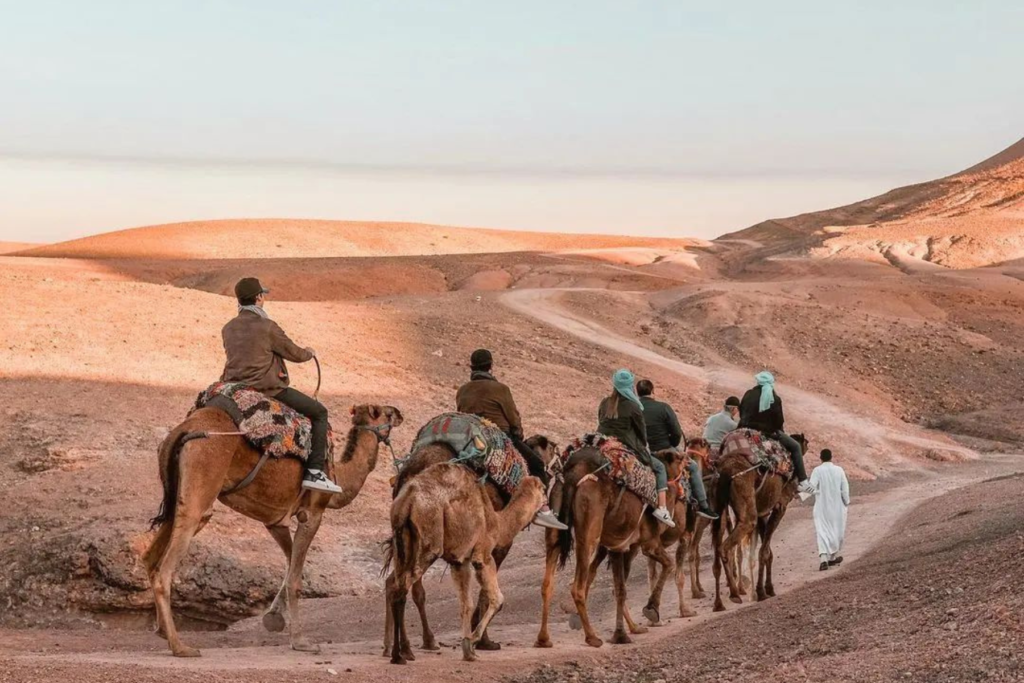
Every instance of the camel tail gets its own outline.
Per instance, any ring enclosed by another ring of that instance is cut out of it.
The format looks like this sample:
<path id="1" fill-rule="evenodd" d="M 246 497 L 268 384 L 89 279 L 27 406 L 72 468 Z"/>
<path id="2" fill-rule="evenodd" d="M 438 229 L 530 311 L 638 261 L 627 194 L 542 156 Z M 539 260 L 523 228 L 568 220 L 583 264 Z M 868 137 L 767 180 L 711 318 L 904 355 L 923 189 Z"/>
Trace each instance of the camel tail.
<path id="1" fill-rule="evenodd" d="M 558 564 L 559 570 L 565 567 L 571 555 L 573 547 L 574 501 L 578 482 L 576 478 L 568 476 L 564 480 L 561 507 L 559 511 L 559 519 L 569 528 L 565 530 L 558 530 L 559 553 Z"/>
<path id="2" fill-rule="evenodd" d="M 388 574 L 392 565 L 394 557 L 394 535 L 383 542 L 380 545 L 383 556 L 383 561 L 379 576 L 381 578 L 385 578 Z"/>
<path id="3" fill-rule="evenodd" d="M 408 567 L 410 561 L 414 560 L 417 555 L 419 542 L 418 534 L 412 520 L 412 511 L 414 494 L 412 490 L 416 487 L 404 487 L 393 503 L 391 514 L 391 521 L 394 534 L 392 541 L 392 552 L 386 555 L 389 566 L 394 560 L 399 568 Z"/>
<path id="4" fill-rule="evenodd" d="M 162 443 L 159 450 L 160 474 L 163 486 L 163 499 L 156 516 L 150 520 L 150 529 L 155 529 L 166 523 L 173 522 L 175 515 L 179 483 L 179 463 L 181 450 L 188 441 L 206 436 L 203 432 L 191 432 L 179 428 L 167 436 Z"/>

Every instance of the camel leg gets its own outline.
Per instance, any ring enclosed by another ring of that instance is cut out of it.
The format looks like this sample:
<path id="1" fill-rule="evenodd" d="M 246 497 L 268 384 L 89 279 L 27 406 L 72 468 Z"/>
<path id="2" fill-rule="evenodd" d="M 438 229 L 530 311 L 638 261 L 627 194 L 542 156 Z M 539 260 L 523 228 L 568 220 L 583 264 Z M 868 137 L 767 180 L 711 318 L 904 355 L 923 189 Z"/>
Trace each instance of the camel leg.
<path id="1" fill-rule="evenodd" d="M 420 616 L 422 631 L 422 643 L 421 647 L 423 650 L 434 651 L 439 650 L 435 637 L 429 625 L 426 610 L 426 599 L 425 590 L 421 579 L 412 586 L 412 598 Z"/>
<path id="2" fill-rule="evenodd" d="M 182 644 L 175 625 L 171 608 L 171 595 L 173 578 L 177 565 L 187 553 L 190 542 L 201 526 L 202 512 L 216 500 L 216 492 L 211 492 L 207 501 L 188 500 L 179 502 L 167 547 L 152 576 L 152 587 L 159 618 L 158 622 L 162 627 L 173 655 L 179 657 L 196 657 L 200 655 L 200 650 Z M 196 503 L 207 502 L 201 507 Z"/>
<path id="3" fill-rule="evenodd" d="M 785 508 L 781 508 L 773 512 L 766 523 L 764 533 L 761 540 L 761 564 L 764 568 L 765 581 L 763 589 L 765 598 L 761 598 L 759 591 L 759 600 L 775 596 L 772 577 L 773 553 L 771 543 L 773 536 L 781 521 L 785 513 Z"/>
<path id="4" fill-rule="evenodd" d="M 686 605 L 685 589 L 686 567 L 685 561 L 691 540 L 689 533 L 684 533 L 680 537 L 676 550 L 675 565 L 676 568 L 675 575 L 679 604 L 679 611 L 680 617 L 687 618 L 696 616 L 696 612 Z"/>
<path id="5" fill-rule="evenodd" d="M 490 639 L 487 629 L 484 629 L 483 635 L 475 645 L 476 650 L 491 651 L 497 651 L 501 649 L 501 645 Z M 474 630 L 484 614 L 484 600 L 483 589 L 481 588 L 478 598 L 473 623 Z M 497 572 L 500 568 L 510 549 L 510 548 L 495 548 L 492 554 Z"/>
<path id="6" fill-rule="evenodd" d="M 470 638 L 469 643 L 464 637 L 463 644 L 463 651 L 464 659 L 470 661 L 476 657 L 472 650 L 482 637 L 493 617 L 502 609 L 504 602 L 504 597 L 500 590 L 497 578 L 497 567 L 493 557 L 489 553 L 482 562 L 474 563 L 477 580 L 486 599 L 486 608 Z M 467 651 L 471 654 L 473 658 L 467 658 Z"/>
<path id="7" fill-rule="evenodd" d="M 284 579 L 281 586 L 272 603 L 264 614 L 262 621 L 264 627 L 271 632 L 282 632 L 286 625 L 284 611 L 287 605 L 288 567 L 291 563 L 292 547 L 292 536 L 288 526 L 268 526 L 267 529 L 284 553 L 286 560 L 286 570 Z"/>
<path id="8" fill-rule="evenodd" d="M 460 622 L 462 638 L 463 660 L 468 661 L 475 661 L 477 658 L 473 650 L 472 643 L 473 628 L 472 621 L 475 609 L 471 597 L 471 584 L 472 574 L 468 563 L 454 563 L 450 565 L 453 582 L 455 583 L 460 604 Z"/>
<path id="9" fill-rule="evenodd" d="M 712 568 L 715 581 L 715 595 L 713 611 L 718 612 L 726 610 L 721 598 L 722 553 L 721 552 L 722 538 L 724 531 L 724 526 L 721 519 L 714 520 L 712 524 L 713 564 Z"/>
<path id="10" fill-rule="evenodd" d="M 733 569 L 732 561 L 736 548 L 740 541 L 753 532 L 756 518 L 756 509 L 752 491 L 740 483 L 733 482 L 732 488 L 733 496 L 733 507 L 736 517 L 736 522 L 735 526 L 721 545 L 719 551 L 723 559 L 723 567 L 730 592 L 730 601 L 739 604 L 743 603 L 739 590 L 739 583 Z"/>
<path id="11" fill-rule="evenodd" d="M 390 657 L 392 648 L 393 616 L 391 607 L 395 598 L 396 576 L 394 569 L 387 577 L 385 581 L 385 628 L 383 642 L 383 649 L 382 656 L 386 657 Z"/>
<path id="12" fill-rule="evenodd" d="M 308 517 L 306 522 L 300 522 L 294 536 L 292 554 L 287 577 L 287 585 L 286 599 L 289 616 L 289 623 L 291 646 L 293 650 L 305 652 L 317 653 L 321 650 L 318 645 L 310 641 L 303 635 L 299 615 L 299 593 L 301 588 L 304 565 L 309 548 L 321 524 L 324 510 L 311 506 Z"/>
<path id="13" fill-rule="evenodd" d="M 692 540 L 690 542 L 691 596 L 695 599 L 701 599 L 706 597 L 706 593 L 702 587 L 700 580 L 700 564 L 701 560 L 700 547 L 704 531 L 707 526 L 708 520 L 702 517 L 698 517 Z"/>
<path id="14" fill-rule="evenodd" d="M 661 543 L 660 536 L 655 536 L 643 549 L 649 560 L 655 562 L 661 566 L 661 570 L 657 580 L 650 593 L 648 602 L 643 611 L 644 615 L 652 626 L 661 625 L 660 612 L 660 603 L 665 584 L 670 576 L 676 571 L 672 558 Z"/>
<path id="15" fill-rule="evenodd" d="M 540 628 L 534 646 L 538 648 L 549 648 L 553 646 L 549 631 L 549 615 L 551 599 L 554 591 L 555 575 L 559 553 L 557 530 L 546 530 L 546 554 L 545 571 L 542 586 L 542 611 Z"/>
<path id="16" fill-rule="evenodd" d="M 626 596 L 626 581 L 624 563 L 624 554 L 619 552 L 612 552 L 609 559 L 613 576 L 613 589 L 616 606 L 616 626 L 611 642 L 617 644 L 628 644 L 633 641 L 626 632 L 624 619 Z"/>
<path id="17" fill-rule="evenodd" d="M 600 566 L 609 555 L 609 551 L 603 546 L 598 546 L 596 554 L 590 564 L 587 585 L 587 593 L 588 595 L 597 576 Z M 575 630 L 579 630 L 583 628 L 581 619 L 578 612 L 570 615 L 569 624 L 571 629 Z"/>
<path id="18" fill-rule="evenodd" d="M 164 523 L 160 527 L 152 543 L 143 556 L 143 562 L 147 572 L 151 586 L 155 585 L 155 576 L 160 563 L 165 553 L 173 531 L 173 523 Z M 166 638 L 166 628 L 162 620 L 159 608 L 154 599 L 154 608 L 156 615 L 156 632 L 161 638 Z"/>
<path id="19" fill-rule="evenodd" d="M 592 647 L 600 647 L 603 643 L 594 630 L 589 618 L 587 610 L 587 603 L 592 574 L 597 573 L 591 571 L 591 562 L 595 557 L 600 530 L 592 523 L 591 528 L 584 530 L 586 533 L 577 533 L 576 556 L 576 574 L 570 591 L 577 610 L 577 614 L 585 633 L 585 642 Z"/>
<path id="20" fill-rule="evenodd" d="M 628 602 L 624 602 L 623 609 L 623 614 L 629 633 L 634 635 L 648 633 L 648 627 L 636 623 L 633 619 L 630 612 Z M 627 584 L 631 571 L 632 564 L 636 557 L 640 548 L 639 544 L 634 544 L 624 556 L 624 578 Z"/>

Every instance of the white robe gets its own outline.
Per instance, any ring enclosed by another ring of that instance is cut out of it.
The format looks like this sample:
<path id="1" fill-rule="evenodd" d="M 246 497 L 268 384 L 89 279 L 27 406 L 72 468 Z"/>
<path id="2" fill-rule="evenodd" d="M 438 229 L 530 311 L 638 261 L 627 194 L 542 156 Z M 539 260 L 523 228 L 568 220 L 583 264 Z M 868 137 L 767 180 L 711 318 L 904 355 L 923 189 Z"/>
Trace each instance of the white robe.
<path id="1" fill-rule="evenodd" d="M 830 558 L 841 550 L 845 534 L 849 501 L 849 484 L 843 468 L 826 461 L 814 469 L 810 477 L 810 484 L 814 487 L 816 496 L 813 513 L 817 537 L 819 555 L 828 555 Z"/>

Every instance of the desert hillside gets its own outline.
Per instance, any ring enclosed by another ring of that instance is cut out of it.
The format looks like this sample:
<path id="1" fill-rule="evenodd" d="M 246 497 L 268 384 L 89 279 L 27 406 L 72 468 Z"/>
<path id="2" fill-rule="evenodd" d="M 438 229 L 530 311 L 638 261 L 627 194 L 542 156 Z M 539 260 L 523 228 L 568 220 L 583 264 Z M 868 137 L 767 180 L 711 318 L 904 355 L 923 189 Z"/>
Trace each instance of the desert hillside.
<path id="1" fill-rule="evenodd" d="M 404 223 L 278 219 L 202 221 L 154 226 L 117 231 L 27 250 L 20 255 L 65 258 L 196 259 L 205 260 L 228 259 L 389 256 L 560 250 L 622 247 L 681 247 L 698 241 L 595 235 L 580 235 L 490 230 Z"/>
<path id="2" fill-rule="evenodd" d="M 801 252 L 807 250 L 816 258 L 847 258 L 873 260 L 903 268 L 926 268 L 933 265 L 951 268 L 972 268 L 1024 257 L 1024 239 L 1021 234 L 1024 223 L 1024 143 L 1023 139 L 1002 152 L 959 173 L 940 179 L 896 189 L 882 195 L 846 206 L 785 218 L 768 220 L 719 239 L 756 241 L 772 253 Z"/>

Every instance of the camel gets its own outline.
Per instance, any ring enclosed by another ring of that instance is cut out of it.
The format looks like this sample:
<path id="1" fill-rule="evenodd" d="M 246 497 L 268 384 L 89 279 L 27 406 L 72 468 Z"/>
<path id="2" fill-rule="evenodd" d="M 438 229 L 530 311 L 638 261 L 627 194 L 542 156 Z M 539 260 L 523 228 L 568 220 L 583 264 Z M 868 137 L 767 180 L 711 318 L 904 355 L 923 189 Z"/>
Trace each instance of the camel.
<path id="1" fill-rule="evenodd" d="M 410 648 L 403 640 L 406 599 L 409 591 L 437 559 L 441 558 L 449 564 L 460 599 L 463 660 L 476 661 L 474 645 L 480 640 L 491 619 L 502 607 L 504 599 L 497 581 L 497 568 L 493 555 L 495 547 L 509 547 L 516 534 L 528 524 L 544 503 L 545 495 L 543 483 L 535 477 L 525 477 L 503 509 L 497 512 L 488 493 L 475 474 L 460 464 L 447 462 L 432 465 L 404 485 L 391 506 L 391 521 L 394 537 L 394 579 L 388 592 L 393 626 L 391 663 L 406 664 L 408 660 L 402 653 Z M 474 606 L 470 592 L 471 567 L 480 586 L 483 612 L 476 626 L 472 625 Z"/>
<path id="2" fill-rule="evenodd" d="M 664 527 L 661 534 L 662 545 L 667 550 L 677 543 L 674 565 L 679 602 L 679 617 L 688 618 L 696 616 L 696 612 L 687 606 L 684 593 L 685 575 L 684 567 L 686 555 L 695 539 L 695 529 L 700 521 L 710 521 L 705 518 L 698 516 L 687 500 L 677 497 L 673 508 L 673 520 L 676 525 L 675 529 Z M 680 459 L 673 450 L 663 450 L 653 454 L 665 463 L 670 482 L 677 481 L 684 471 L 684 460 Z M 706 459 L 711 446 L 702 438 L 694 438 L 686 442 L 687 457 L 701 457 Z M 649 583 L 652 595 L 658 583 L 658 562 L 648 557 L 648 571 Z M 655 608 L 660 608 L 660 593 L 658 593 Z"/>
<path id="3" fill-rule="evenodd" d="M 738 454 L 726 454 L 721 457 L 716 466 L 719 477 L 716 488 L 717 509 L 723 512 L 730 507 L 736 519 L 735 526 L 724 540 L 722 518 L 712 523 L 712 540 L 715 551 L 713 568 L 716 584 L 714 611 L 724 611 L 725 607 L 721 597 L 721 575 L 723 566 L 730 592 L 730 601 L 742 604 L 739 585 L 731 558 L 735 549 L 744 538 L 752 538 L 755 531 L 760 542 L 756 591 L 758 602 L 775 596 L 772 578 L 773 556 L 771 546 L 772 537 L 783 517 L 789 504 L 796 495 L 798 483 L 794 477 L 787 480 L 775 473 L 762 474 L 757 468 L 751 469 L 747 459 Z M 793 438 L 800 444 L 802 452 L 806 453 L 809 442 L 802 434 L 793 434 Z M 752 541 L 750 552 L 752 557 L 754 545 Z"/>
<path id="4" fill-rule="evenodd" d="M 576 571 L 571 592 L 587 644 L 598 648 L 604 644 L 594 630 L 587 611 L 589 592 L 599 565 L 607 555 L 612 570 L 616 610 L 616 626 L 612 642 L 618 644 L 632 643 L 625 626 L 634 634 L 646 632 L 646 628 L 633 623 L 626 606 L 626 582 L 633 557 L 640 551 L 664 568 L 651 592 L 644 614 L 653 623 L 659 623 L 657 599 L 674 565 L 661 540 L 661 524 L 645 513 L 646 503 L 631 491 L 623 490 L 604 472 L 605 458 L 597 448 L 585 447 L 575 452 L 564 465 L 562 482 L 552 488 L 552 506 L 560 508 L 559 518 L 571 528 L 567 531 L 548 530 L 546 534 L 546 563 L 543 583 L 541 625 L 534 647 L 552 648 L 548 621 L 556 567 L 565 565 L 575 539 L 576 555 Z M 671 508 L 675 503 L 675 494 L 670 486 L 667 503 Z M 673 463 L 677 477 L 682 455 L 679 461 Z"/>
<path id="5" fill-rule="evenodd" d="M 443 442 L 436 442 L 422 447 L 410 454 L 398 475 L 394 478 L 393 489 L 396 496 L 406 483 L 432 465 L 450 461 L 457 456 L 452 447 Z M 422 650 L 433 651 L 440 650 L 429 624 L 426 612 L 426 594 L 421 580 L 414 583 L 411 589 L 411 595 L 420 617 L 422 628 Z M 548 464 L 558 453 L 558 445 L 543 435 L 534 435 L 524 441 L 531 448 Z M 393 628 L 391 616 L 390 602 L 386 599 L 383 656 L 391 657 Z M 485 484 L 486 493 L 495 511 L 500 511 L 506 506 L 506 500 L 499 488 L 488 479 Z M 474 648 L 478 650 L 493 651 L 502 649 L 500 644 L 490 640 L 486 627 Z M 511 538 L 509 545 L 496 545 L 492 554 L 498 570 L 511 549 Z M 390 538 L 385 544 L 385 562 L 382 574 L 387 572 L 393 557 L 393 542 Z M 479 622 L 484 606 L 483 600 L 478 600 L 473 626 Z M 393 590 L 394 572 L 387 575 L 386 595 Z M 414 661 L 415 657 L 410 647 L 405 647 L 402 653 L 407 660 Z M 401 642 L 408 645 L 409 640 L 404 631 Z"/>
<path id="6" fill-rule="evenodd" d="M 401 412 L 392 406 L 364 405 L 352 407 L 351 426 L 340 462 L 327 462 L 327 474 L 345 490 L 337 495 L 302 490 L 303 462 L 289 458 L 269 458 L 251 484 L 234 492 L 230 490 L 251 473 L 262 455 L 237 433 L 236 425 L 225 411 L 209 407 L 197 410 L 167 436 L 159 449 L 159 468 L 165 494 L 159 515 L 152 522 L 158 533 L 143 557 L 154 595 L 158 633 L 166 638 L 175 657 L 198 657 L 201 652 L 180 642 L 171 608 L 171 590 L 175 569 L 187 552 L 191 539 L 208 523 L 216 500 L 239 513 L 264 524 L 285 555 L 288 565 L 283 583 L 262 621 L 269 631 L 282 631 L 285 625 L 284 610 L 287 606 L 291 647 L 296 651 L 319 652 L 319 647 L 303 636 L 299 620 L 298 597 L 306 555 L 327 508 L 342 508 L 352 502 L 375 467 L 380 443 L 388 440 L 391 429 L 403 423 Z M 294 515 L 299 521 L 293 538 L 289 530 L 289 521 Z"/>

